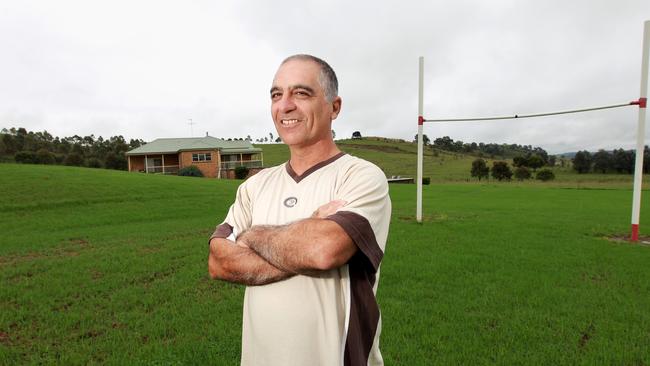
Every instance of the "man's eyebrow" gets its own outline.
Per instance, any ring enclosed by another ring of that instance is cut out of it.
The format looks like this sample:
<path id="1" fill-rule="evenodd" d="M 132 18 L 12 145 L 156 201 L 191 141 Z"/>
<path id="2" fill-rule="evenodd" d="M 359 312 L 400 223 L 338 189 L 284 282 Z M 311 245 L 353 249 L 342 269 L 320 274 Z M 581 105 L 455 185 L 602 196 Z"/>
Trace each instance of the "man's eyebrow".
<path id="1" fill-rule="evenodd" d="M 306 85 L 298 84 L 290 87 L 291 90 L 297 89 L 301 89 L 306 91 L 312 94 L 316 93 L 315 92 L 313 88 Z"/>
<path id="2" fill-rule="evenodd" d="M 280 88 L 276 86 L 272 86 L 270 90 L 270 94 L 271 94 L 276 91 L 280 91 L 281 90 Z"/>

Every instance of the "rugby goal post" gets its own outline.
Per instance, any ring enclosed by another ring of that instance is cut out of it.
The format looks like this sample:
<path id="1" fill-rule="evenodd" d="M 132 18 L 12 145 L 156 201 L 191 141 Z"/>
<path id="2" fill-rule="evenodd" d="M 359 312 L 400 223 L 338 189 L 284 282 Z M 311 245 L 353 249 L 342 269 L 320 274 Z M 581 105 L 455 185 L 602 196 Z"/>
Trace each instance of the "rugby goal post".
<path id="1" fill-rule="evenodd" d="M 650 20 L 644 22 L 644 27 L 642 48 L 641 81 L 639 99 L 628 103 L 589 108 L 577 109 L 565 111 L 531 114 L 526 115 L 518 114 L 507 116 L 468 118 L 425 119 L 423 112 L 423 86 L 424 58 L 419 56 L 418 91 L 418 137 L 417 176 L 416 219 L 418 223 L 422 223 L 422 189 L 423 167 L 423 122 L 449 122 L 472 121 L 500 120 L 505 119 L 539 117 L 554 115 L 576 113 L 635 105 L 639 106 L 637 132 L 632 215 L 631 241 L 638 241 L 643 167 L 643 157 L 645 142 L 645 130 L 648 83 L 648 63 L 650 44 Z"/>

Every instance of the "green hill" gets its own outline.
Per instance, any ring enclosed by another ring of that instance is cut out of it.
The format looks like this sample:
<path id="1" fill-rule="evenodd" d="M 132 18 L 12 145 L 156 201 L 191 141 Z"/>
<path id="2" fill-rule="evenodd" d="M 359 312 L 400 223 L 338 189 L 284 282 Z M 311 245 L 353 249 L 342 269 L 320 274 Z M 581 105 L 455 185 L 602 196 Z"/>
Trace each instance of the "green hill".
<path id="1" fill-rule="evenodd" d="M 366 137 L 362 139 L 350 139 L 336 140 L 337 146 L 345 152 L 372 162 L 381 168 L 388 177 L 394 176 L 411 177 L 415 178 L 417 173 L 417 144 L 403 140 L 378 137 Z M 423 176 L 431 178 L 432 182 L 473 182 L 477 180 L 470 175 L 471 163 L 477 156 L 432 149 L 426 146 L 424 154 L 424 169 Z M 579 174 L 568 167 L 557 166 L 552 168 L 556 176 L 555 182 L 543 183 L 530 180 L 525 184 L 548 184 L 576 186 L 598 186 L 631 187 L 633 176 L 626 174 Z M 258 144 L 254 146 L 264 149 L 264 166 L 272 166 L 284 163 L 289 159 L 289 151 L 287 146 L 283 144 Z M 484 158 L 491 168 L 493 160 L 505 160 L 512 166 L 512 159 L 498 156 L 494 159 Z"/>

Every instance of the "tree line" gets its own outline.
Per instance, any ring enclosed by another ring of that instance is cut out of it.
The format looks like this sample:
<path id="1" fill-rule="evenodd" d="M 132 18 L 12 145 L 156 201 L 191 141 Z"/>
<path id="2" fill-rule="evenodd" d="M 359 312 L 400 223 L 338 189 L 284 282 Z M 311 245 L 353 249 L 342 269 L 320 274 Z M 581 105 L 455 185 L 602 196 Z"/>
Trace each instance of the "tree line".
<path id="1" fill-rule="evenodd" d="M 498 156 L 504 157 L 525 156 L 530 156 L 534 155 L 538 156 L 547 164 L 552 157 L 541 147 L 534 147 L 531 145 L 484 143 L 477 143 L 475 142 L 467 143 L 460 140 L 455 141 L 448 136 L 439 137 L 431 141 L 425 133 L 423 136 L 423 142 L 425 146 L 429 146 L 434 149 L 442 150 L 452 152 L 478 155 L 480 157 L 485 157 L 494 158 Z M 415 135 L 414 142 L 417 142 L 417 135 Z"/>
<path id="2" fill-rule="evenodd" d="M 479 181 L 483 179 L 488 179 L 491 172 L 492 178 L 493 178 L 499 181 L 510 181 L 513 177 L 520 181 L 528 180 L 533 178 L 533 173 L 535 179 L 543 181 L 553 180 L 555 178 L 555 174 L 549 169 L 547 168 L 536 170 L 543 165 L 532 167 L 526 165 L 525 160 L 517 159 L 518 165 L 515 163 L 515 159 L 513 159 L 514 172 L 506 161 L 494 161 L 492 167 L 493 168 L 488 167 L 487 162 L 481 158 L 473 160 L 470 172 L 471 176 L 479 179 Z M 533 161 L 537 164 L 537 160 Z"/>
<path id="3" fill-rule="evenodd" d="M 593 173 L 619 173 L 630 174 L 634 173 L 636 154 L 636 150 L 626 150 L 622 149 L 615 149 L 611 152 L 602 149 L 592 155 L 589 151 L 578 151 L 572 160 L 573 169 L 580 174 Z M 650 149 L 646 146 L 644 147 L 643 168 L 643 172 L 646 173 L 650 172 Z"/>
<path id="4" fill-rule="evenodd" d="M 3 128 L 0 132 L 0 156 L 4 161 L 13 160 L 19 163 L 46 164 L 52 164 L 126 170 L 128 165 L 125 154 L 128 151 L 146 144 L 142 139 L 131 139 L 127 142 L 123 136 L 112 136 L 106 139 L 92 135 L 82 137 L 77 135 L 61 138 L 53 136 L 46 131 L 38 132 L 28 131 L 24 128 Z"/>

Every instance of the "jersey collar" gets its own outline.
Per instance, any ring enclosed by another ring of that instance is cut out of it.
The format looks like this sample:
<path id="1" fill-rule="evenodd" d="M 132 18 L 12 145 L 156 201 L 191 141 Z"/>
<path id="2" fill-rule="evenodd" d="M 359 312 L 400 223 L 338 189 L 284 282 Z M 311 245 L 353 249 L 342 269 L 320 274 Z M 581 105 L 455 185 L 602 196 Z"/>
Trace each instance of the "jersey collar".
<path id="1" fill-rule="evenodd" d="M 328 159 L 320 162 L 311 167 L 305 171 L 302 175 L 298 175 L 293 169 L 290 164 L 289 161 L 285 163 L 286 170 L 290 177 L 297 183 L 304 179 L 312 173 L 325 166 L 335 161 L 346 154 L 345 152 L 339 152 L 339 153 Z"/>

